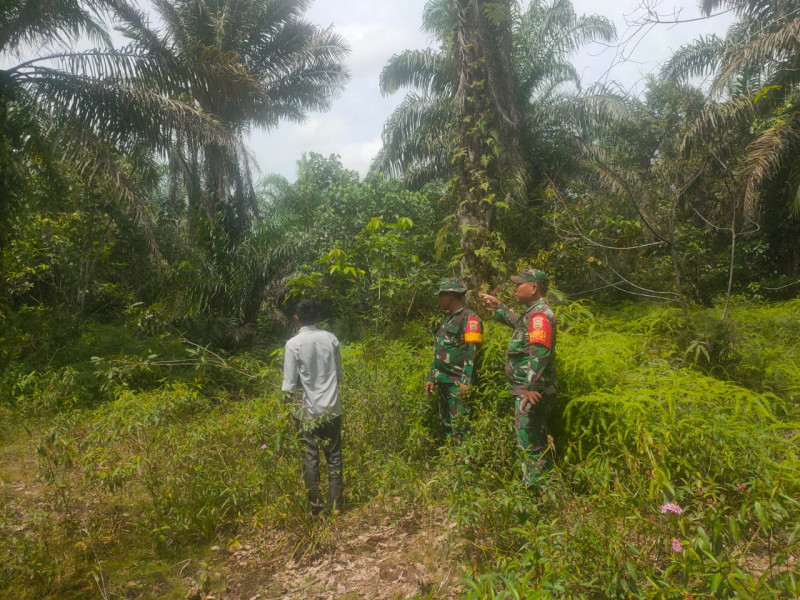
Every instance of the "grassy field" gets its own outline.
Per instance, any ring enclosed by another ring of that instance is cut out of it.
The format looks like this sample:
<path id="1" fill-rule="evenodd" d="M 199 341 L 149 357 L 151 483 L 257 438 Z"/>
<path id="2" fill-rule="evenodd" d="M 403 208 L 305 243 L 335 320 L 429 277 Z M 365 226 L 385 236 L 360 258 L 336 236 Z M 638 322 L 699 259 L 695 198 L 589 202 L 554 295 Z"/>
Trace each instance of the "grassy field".
<path id="1" fill-rule="evenodd" d="M 344 427 L 346 510 L 334 519 L 311 520 L 307 514 L 296 437 L 278 388 L 280 355 L 266 350 L 226 357 L 175 339 L 140 337 L 123 327 L 89 325 L 56 352 L 43 343 L 20 354 L 6 370 L 0 418 L 0 596 L 4 598 L 613 598 L 800 598 L 800 462 L 798 455 L 800 380 L 800 300 L 776 305 L 738 304 L 725 324 L 718 310 L 697 310 L 688 321 L 679 310 L 641 304 L 599 308 L 585 303 L 558 306 L 560 405 L 553 427 L 558 459 L 542 491 L 530 491 L 519 483 L 519 455 L 514 443 L 511 399 L 505 388 L 502 365 L 508 330 L 488 325 L 479 386 L 472 392 L 472 433 L 459 447 L 444 442 L 422 384 L 431 348 L 423 326 L 411 324 L 399 340 L 368 339 L 345 345 Z"/>

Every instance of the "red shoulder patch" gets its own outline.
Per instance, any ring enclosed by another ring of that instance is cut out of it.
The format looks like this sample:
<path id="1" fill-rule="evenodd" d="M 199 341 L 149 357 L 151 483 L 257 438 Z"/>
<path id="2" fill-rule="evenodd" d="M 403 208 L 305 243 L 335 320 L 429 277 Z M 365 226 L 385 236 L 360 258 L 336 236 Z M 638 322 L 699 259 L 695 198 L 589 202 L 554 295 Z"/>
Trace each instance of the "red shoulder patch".
<path id="1" fill-rule="evenodd" d="M 552 349 L 552 328 L 550 322 L 544 313 L 535 313 L 530 320 L 528 330 L 530 344 L 540 344 L 548 349 Z"/>
<path id="2" fill-rule="evenodd" d="M 480 320 L 477 316 L 472 315 L 468 317 L 464 333 L 464 339 L 465 343 L 482 343 L 482 330 Z"/>

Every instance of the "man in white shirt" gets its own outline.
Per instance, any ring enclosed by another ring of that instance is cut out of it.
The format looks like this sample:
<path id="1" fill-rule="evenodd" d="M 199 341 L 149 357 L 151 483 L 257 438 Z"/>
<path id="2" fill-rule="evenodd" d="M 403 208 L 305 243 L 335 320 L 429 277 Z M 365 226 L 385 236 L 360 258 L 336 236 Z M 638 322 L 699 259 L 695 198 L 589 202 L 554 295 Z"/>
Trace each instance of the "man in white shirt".
<path id="1" fill-rule="evenodd" d="M 318 307 L 311 300 L 301 300 L 296 306 L 294 318 L 300 327 L 300 331 L 285 344 L 284 373 L 282 390 L 289 395 L 302 390 L 302 398 L 295 400 L 295 415 L 304 445 L 303 458 L 304 479 L 313 514 L 317 515 L 325 509 L 320 491 L 319 448 L 321 444 L 328 465 L 329 479 L 329 502 L 331 510 L 336 511 L 341 507 L 342 499 L 341 406 L 338 385 L 342 378 L 342 363 L 338 339 L 331 333 L 317 328 Z"/>

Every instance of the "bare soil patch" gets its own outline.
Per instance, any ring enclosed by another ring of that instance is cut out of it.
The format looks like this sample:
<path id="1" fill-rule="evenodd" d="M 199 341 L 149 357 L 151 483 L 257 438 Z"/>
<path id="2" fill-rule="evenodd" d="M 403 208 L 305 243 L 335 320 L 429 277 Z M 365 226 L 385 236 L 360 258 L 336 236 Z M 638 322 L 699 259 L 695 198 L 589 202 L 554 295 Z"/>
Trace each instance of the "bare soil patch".
<path id="1" fill-rule="evenodd" d="M 230 555 L 230 578 L 223 598 L 253 600 L 296 599 L 344 600 L 367 599 L 384 600 L 415 597 L 442 598 L 458 597 L 460 590 L 458 582 L 465 573 L 457 560 L 462 551 L 456 544 L 455 525 L 442 515 L 426 515 L 416 507 L 401 513 L 386 514 L 378 508 L 366 507 L 344 513 L 334 520 L 320 524 L 315 537 L 322 540 L 312 552 L 303 554 L 303 548 L 298 546 L 295 558 L 270 549 L 273 541 L 268 535 L 259 543 L 245 544 Z"/>

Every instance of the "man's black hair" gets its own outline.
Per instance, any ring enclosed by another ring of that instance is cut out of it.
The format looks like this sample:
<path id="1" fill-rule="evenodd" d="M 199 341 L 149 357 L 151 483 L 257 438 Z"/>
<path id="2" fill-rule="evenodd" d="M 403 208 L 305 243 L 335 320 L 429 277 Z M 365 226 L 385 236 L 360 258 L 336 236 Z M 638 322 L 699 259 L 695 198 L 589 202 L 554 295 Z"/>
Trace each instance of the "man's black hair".
<path id="1" fill-rule="evenodd" d="M 319 309 L 316 303 L 309 299 L 301 299 L 296 306 L 295 313 L 301 322 L 306 325 L 315 325 L 319 316 Z"/>

